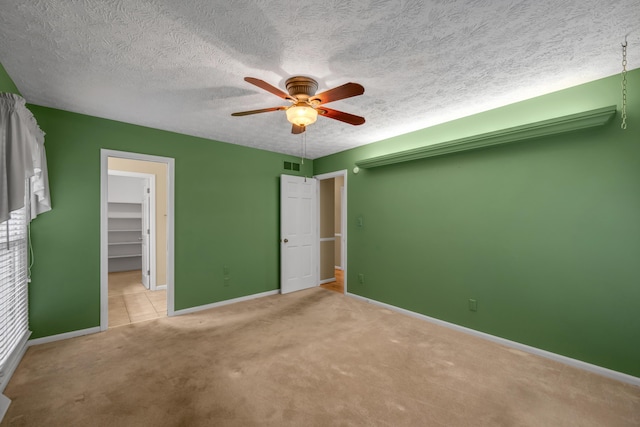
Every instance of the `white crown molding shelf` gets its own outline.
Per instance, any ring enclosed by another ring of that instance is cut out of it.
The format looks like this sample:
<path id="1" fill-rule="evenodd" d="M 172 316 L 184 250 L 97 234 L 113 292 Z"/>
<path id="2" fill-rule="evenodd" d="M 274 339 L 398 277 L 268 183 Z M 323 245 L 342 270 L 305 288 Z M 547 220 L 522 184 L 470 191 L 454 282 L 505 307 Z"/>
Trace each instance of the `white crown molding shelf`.
<path id="1" fill-rule="evenodd" d="M 454 140 L 384 155 L 358 161 L 356 165 L 361 168 L 372 168 L 458 152 L 531 139 L 605 125 L 616 113 L 617 106 L 613 105 L 605 107 L 532 123 Z"/>

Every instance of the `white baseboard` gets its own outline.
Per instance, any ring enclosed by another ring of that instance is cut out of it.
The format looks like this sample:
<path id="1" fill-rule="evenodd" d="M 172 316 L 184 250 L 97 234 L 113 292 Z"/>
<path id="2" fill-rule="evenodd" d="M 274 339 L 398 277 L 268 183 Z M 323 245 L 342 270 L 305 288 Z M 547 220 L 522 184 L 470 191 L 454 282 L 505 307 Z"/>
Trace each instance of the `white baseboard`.
<path id="1" fill-rule="evenodd" d="M 167 285 L 165 284 L 163 285 L 158 285 L 156 286 L 156 290 L 165 290 L 167 289 Z"/>
<path id="2" fill-rule="evenodd" d="M 100 326 L 96 327 L 59 334 L 40 338 L 34 339 L 28 341 L 28 346 L 38 345 L 67 339 L 73 338 L 95 333 L 101 332 Z"/>
<path id="3" fill-rule="evenodd" d="M 245 296 L 204 305 L 189 308 L 175 311 L 173 315 L 182 315 L 201 311 L 236 303 L 264 297 L 279 294 L 281 290 L 277 289 L 279 290 L 274 290 Z"/>
<path id="4" fill-rule="evenodd" d="M 327 283 L 330 283 L 336 281 L 335 277 L 333 278 L 325 279 L 320 281 L 319 284 L 320 285 Z"/>
<path id="5" fill-rule="evenodd" d="M 0 394 L 0 421 L 1 423 L 10 405 L 11 401 L 10 399 L 3 394 Z"/>
<path id="6" fill-rule="evenodd" d="M 24 355 L 27 349 L 28 345 L 28 339 L 31 333 L 30 331 L 25 331 L 15 348 L 9 356 L 5 365 L 3 374 L 0 378 L 0 392 L 3 392 Z M 0 402 L 0 406 L 4 403 Z M 0 421 L 2 419 L 0 416 Z"/>
<path id="7" fill-rule="evenodd" d="M 175 310 L 174 315 L 179 315 L 191 313 L 235 303 L 237 302 L 246 301 L 267 296 L 279 294 L 279 289 L 277 290 L 269 291 L 214 303 L 190 308 L 176 311 Z M 56 335 L 50 336 L 29 340 L 26 346 L 38 345 L 56 341 L 68 339 L 90 334 L 101 332 L 101 327 L 97 327 L 74 331 Z"/>
<path id="8" fill-rule="evenodd" d="M 388 304 L 354 294 L 347 293 L 348 296 L 404 314 L 435 324 L 485 339 L 505 346 L 543 357 L 574 367 L 584 370 L 616 380 L 640 387 L 640 378 L 599 366 L 530 346 L 506 339 L 458 325 Z"/>

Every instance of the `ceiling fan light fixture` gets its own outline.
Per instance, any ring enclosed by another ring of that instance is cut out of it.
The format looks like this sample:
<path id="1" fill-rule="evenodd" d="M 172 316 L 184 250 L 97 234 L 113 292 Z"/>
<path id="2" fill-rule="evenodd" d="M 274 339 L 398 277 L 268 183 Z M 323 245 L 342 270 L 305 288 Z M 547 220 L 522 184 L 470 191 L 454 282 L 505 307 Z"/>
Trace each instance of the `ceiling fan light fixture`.
<path id="1" fill-rule="evenodd" d="M 317 110 L 304 103 L 298 103 L 286 109 L 287 120 L 291 123 L 298 126 L 306 126 L 315 123 L 317 119 L 318 114 Z"/>
<path id="2" fill-rule="evenodd" d="M 292 103 L 290 106 L 282 106 L 232 113 L 231 116 L 243 116 L 275 111 L 285 110 L 287 119 L 292 125 L 291 134 L 303 134 L 307 126 L 316 122 L 318 115 L 353 125 L 362 125 L 366 120 L 362 117 L 324 107 L 324 104 L 364 94 L 364 87 L 357 83 L 350 82 L 323 92 L 319 94 L 315 93 L 318 86 L 316 81 L 310 77 L 300 76 L 294 76 L 286 80 L 287 93 L 264 81 L 253 77 L 244 77 L 245 81 Z"/>

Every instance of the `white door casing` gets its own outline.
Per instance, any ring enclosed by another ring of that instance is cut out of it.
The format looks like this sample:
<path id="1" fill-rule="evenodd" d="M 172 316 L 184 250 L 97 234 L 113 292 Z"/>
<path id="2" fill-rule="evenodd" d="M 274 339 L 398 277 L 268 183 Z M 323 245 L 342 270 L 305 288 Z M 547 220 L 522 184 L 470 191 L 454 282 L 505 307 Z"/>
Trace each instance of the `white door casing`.
<path id="1" fill-rule="evenodd" d="M 150 280 L 151 270 L 150 263 L 151 259 L 150 248 L 150 239 L 151 235 L 150 230 L 150 197 L 151 199 L 149 179 L 145 179 L 142 198 L 143 201 L 142 206 L 142 232 L 141 236 L 142 246 L 142 282 L 146 289 L 150 289 Z"/>
<path id="2" fill-rule="evenodd" d="M 100 224 L 100 330 L 107 330 L 108 326 L 108 207 L 108 158 L 113 157 L 160 163 L 164 163 L 167 169 L 166 184 L 166 237 L 167 241 L 166 248 L 166 279 L 167 301 L 167 316 L 175 316 L 175 300 L 174 277 L 175 229 L 174 220 L 175 162 L 173 158 L 144 154 L 104 149 L 100 149 L 101 181 L 100 187 L 101 199 Z M 156 244 L 153 239 L 155 218 L 155 203 L 151 202 L 150 207 L 151 212 L 150 219 L 152 232 L 149 246 L 152 251 Z M 154 273 L 155 269 L 155 256 L 151 256 L 151 289 L 156 287 Z M 150 179 L 152 196 L 155 193 L 155 175 Z M 131 171 L 126 174 L 133 174 Z"/>
<path id="3" fill-rule="evenodd" d="M 314 176 L 314 177 L 318 183 L 317 186 L 319 193 L 320 181 L 327 179 L 330 179 L 338 177 L 343 177 L 343 186 L 341 189 L 341 233 L 342 257 L 343 281 L 344 293 L 347 294 L 348 285 L 347 280 L 347 264 L 348 266 L 347 256 L 348 240 L 347 234 L 348 232 L 347 221 L 348 185 L 347 183 L 348 177 L 347 169 L 338 171 L 322 174 Z M 318 203 L 318 219 L 320 215 L 320 207 Z"/>
<path id="4" fill-rule="evenodd" d="M 318 285 L 318 251 L 319 245 L 318 220 L 317 184 L 316 179 L 286 175 L 281 175 L 281 182 L 281 290 L 282 294 L 313 287 Z"/>
<path id="5" fill-rule="evenodd" d="M 346 247 L 345 243 L 346 221 L 346 194 L 344 185 L 340 187 L 340 199 L 341 203 L 340 210 L 341 221 L 340 234 L 340 268 L 344 270 L 346 269 L 345 259 Z"/>

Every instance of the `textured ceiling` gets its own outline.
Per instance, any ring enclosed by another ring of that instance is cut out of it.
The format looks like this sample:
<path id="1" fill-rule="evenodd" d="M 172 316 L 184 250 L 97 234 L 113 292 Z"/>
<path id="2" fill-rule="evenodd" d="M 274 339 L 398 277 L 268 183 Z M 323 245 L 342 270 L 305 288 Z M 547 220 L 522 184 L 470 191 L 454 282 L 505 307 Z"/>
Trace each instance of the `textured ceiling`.
<path id="1" fill-rule="evenodd" d="M 160 0 L 48 0 L 44 1 L 0 0 L 0 60 L 28 102 L 36 104 L 288 154 L 301 155 L 301 135 L 292 135 L 283 111 L 233 118 L 231 112 L 283 105 L 287 102 L 243 81 L 243 76 L 257 77 L 283 89 L 286 78 L 292 75 L 309 75 L 319 82 L 318 92 L 352 81 L 364 85 L 365 95 L 328 104 L 332 108 L 366 117 L 363 126 L 353 126 L 322 117 L 307 129 L 307 157 L 316 158 L 610 75 L 621 71 L 621 41 L 629 34 L 629 69 L 640 67 L 636 47 L 640 42 L 640 1 L 550 0 L 524 1 L 488 0 L 391 1 L 375 0 L 284 1 Z"/>

